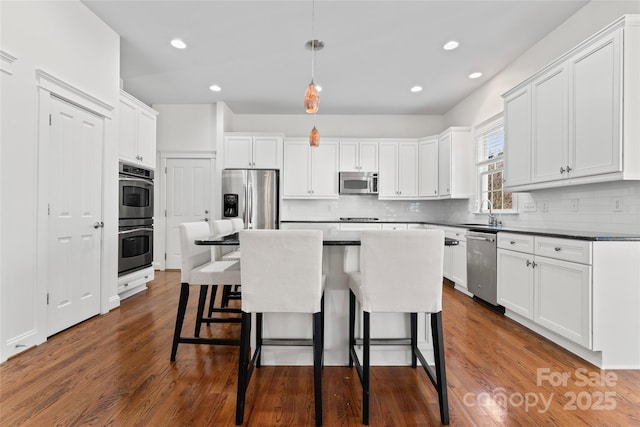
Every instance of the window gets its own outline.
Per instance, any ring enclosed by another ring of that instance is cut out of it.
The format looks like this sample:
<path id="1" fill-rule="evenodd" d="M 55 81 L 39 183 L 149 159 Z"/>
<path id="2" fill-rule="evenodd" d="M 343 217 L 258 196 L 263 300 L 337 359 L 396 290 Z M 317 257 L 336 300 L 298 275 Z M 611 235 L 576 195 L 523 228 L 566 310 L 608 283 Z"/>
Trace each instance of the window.
<path id="1" fill-rule="evenodd" d="M 514 194 L 503 191 L 504 149 L 504 132 L 502 114 L 485 122 L 476 129 L 478 187 L 477 192 L 477 212 L 487 212 L 487 199 L 491 202 L 494 213 L 515 212 L 517 205 Z"/>

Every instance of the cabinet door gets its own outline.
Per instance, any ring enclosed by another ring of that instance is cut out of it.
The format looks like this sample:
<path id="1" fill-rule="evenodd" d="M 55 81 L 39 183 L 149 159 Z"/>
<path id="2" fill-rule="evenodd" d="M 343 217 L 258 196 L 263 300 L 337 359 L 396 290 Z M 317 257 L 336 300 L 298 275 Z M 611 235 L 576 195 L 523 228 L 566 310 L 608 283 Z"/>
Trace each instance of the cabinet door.
<path id="1" fill-rule="evenodd" d="M 385 230 L 407 230 L 408 228 L 407 224 L 397 224 L 389 223 L 385 223 L 383 224 L 382 225 L 382 229 Z"/>
<path id="2" fill-rule="evenodd" d="M 531 178 L 530 174 L 531 168 L 530 155 L 531 157 L 531 137 L 530 92 L 529 85 L 505 97 L 504 104 L 504 111 L 505 159 L 505 168 L 504 175 L 506 187 L 526 184 L 530 183 Z"/>
<path id="3" fill-rule="evenodd" d="M 419 195 L 425 197 L 436 197 L 438 194 L 438 141 L 435 137 L 434 139 L 422 141 L 419 144 Z"/>
<path id="4" fill-rule="evenodd" d="M 341 141 L 339 144 L 339 171 L 359 171 L 358 146 L 358 142 L 354 141 Z"/>
<path id="5" fill-rule="evenodd" d="M 419 165 L 418 144 L 417 142 L 402 142 L 398 144 L 398 187 L 400 197 L 418 197 L 418 169 Z"/>
<path id="6" fill-rule="evenodd" d="M 303 141 L 301 142 L 284 142 L 284 149 L 283 182 L 283 197 L 289 197 L 293 198 L 302 197 L 310 197 L 309 181 L 310 177 L 310 154 L 308 142 Z"/>
<path id="7" fill-rule="evenodd" d="M 156 160 L 156 115 L 143 109 L 138 110 L 137 139 L 137 147 L 139 159 L 139 162 L 151 168 L 155 168 Z"/>
<path id="8" fill-rule="evenodd" d="M 568 136 L 567 123 L 568 119 L 567 78 L 567 67 L 563 64 L 536 79 L 531 85 L 532 97 L 532 182 L 539 182 L 566 178 L 566 159 L 568 155 Z"/>
<path id="9" fill-rule="evenodd" d="M 450 280 L 456 283 L 456 285 L 466 288 L 467 286 L 467 273 L 466 266 L 467 268 L 466 255 L 466 241 L 460 240 L 458 245 L 451 246 L 450 275 Z"/>
<path id="10" fill-rule="evenodd" d="M 591 286 L 592 266 L 543 257 L 535 257 L 535 307 L 534 320 L 539 324 L 587 348 L 591 348 L 591 321 L 591 303 L 592 299 Z"/>
<path id="11" fill-rule="evenodd" d="M 378 142 L 372 141 L 365 141 L 359 143 L 359 163 L 361 171 L 370 172 L 378 172 Z"/>
<path id="12" fill-rule="evenodd" d="M 497 254 L 497 277 L 498 303 L 508 309 L 529 319 L 533 319 L 534 291 L 534 269 L 532 266 L 534 255 L 506 250 L 498 249 Z"/>
<path id="13" fill-rule="evenodd" d="M 280 145 L 283 140 L 279 137 L 253 137 L 253 168 L 274 169 L 280 169 Z"/>
<path id="14" fill-rule="evenodd" d="M 329 142 L 325 140 L 321 142 L 319 147 L 313 148 L 308 148 L 311 152 L 311 196 L 317 198 L 338 198 L 338 142 Z"/>
<path id="15" fill-rule="evenodd" d="M 451 188 L 451 134 L 445 134 L 439 138 L 438 145 L 438 192 L 439 196 L 445 196 L 450 194 Z"/>
<path id="16" fill-rule="evenodd" d="M 621 137 L 620 133 L 621 111 L 621 65 L 622 28 L 603 39 L 598 41 L 587 47 L 570 59 L 571 78 L 570 83 L 570 105 L 571 117 L 569 153 L 568 165 L 572 168 L 570 176 L 575 177 L 621 171 Z"/>
<path id="17" fill-rule="evenodd" d="M 379 198 L 394 198 L 398 197 L 397 171 L 398 161 L 398 147 L 397 143 L 391 142 L 381 142 L 379 149 L 380 156 L 379 169 Z"/>
<path id="18" fill-rule="evenodd" d="M 136 105 L 126 99 L 122 98 L 121 97 L 119 107 L 119 156 L 121 159 L 137 163 L 138 159 L 137 158 L 138 154 L 136 141 L 137 133 L 136 125 L 137 121 L 137 114 L 138 114 Z"/>
<path id="19" fill-rule="evenodd" d="M 225 168 L 249 168 L 253 167 L 252 152 L 252 137 L 248 136 L 233 136 L 231 137 L 225 137 L 224 146 L 224 161 L 223 163 Z"/>

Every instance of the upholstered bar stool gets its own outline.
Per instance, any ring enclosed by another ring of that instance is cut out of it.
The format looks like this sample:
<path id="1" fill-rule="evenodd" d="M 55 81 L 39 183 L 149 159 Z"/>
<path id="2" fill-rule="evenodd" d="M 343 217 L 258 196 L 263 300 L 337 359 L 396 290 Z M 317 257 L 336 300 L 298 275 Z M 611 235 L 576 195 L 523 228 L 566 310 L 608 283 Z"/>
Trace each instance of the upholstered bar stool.
<path id="1" fill-rule="evenodd" d="M 180 224 L 179 229 L 182 261 L 181 266 L 181 289 L 171 354 L 171 361 L 175 360 L 178 344 L 182 343 L 201 344 L 239 345 L 239 340 L 216 338 L 199 338 L 201 323 L 240 323 L 240 317 L 223 318 L 203 317 L 205 303 L 208 286 L 212 287 L 212 299 L 215 298 L 216 290 L 218 285 L 231 286 L 240 284 L 240 266 L 238 261 L 216 261 L 211 259 L 211 251 L 209 247 L 195 245 L 195 240 L 208 238 L 210 234 L 208 222 L 193 222 Z M 200 286 L 200 292 L 194 337 L 183 337 L 181 333 L 187 306 L 190 286 Z M 240 309 L 214 309 L 215 312 L 240 313 Z"/>
<path id="2" fill-rule="evenodd" d="M 295 345 L 310 344 L 309 340 L 287 340 L 263 339 L 262 334 L 263 313 L 312 313 L 313 323 L 313 347 L 314 373 L 315 419 L 316 425 L 322 425 L 321 377 L 323 344 L 323 300 L 324 278 L 322 272 L 322 232 L 317 230 L 244 230 L 239 233 L 242 252 L 241 264 L 243 280 L 241 344 L 240 350 L 236 415 L 236 425 L 242 425 L 244 417 L 245 396 L 254 367 L 260 367 L 262 345 Z M 255 349 L 252 356 L 250 350 L 251 314 L 256 313 Z"/>
<path id="3" fill-rule="evenodd" d="M 234 228 L 238 226 L 234 224 L 234 219 L 231 220 L 222 219 L 212 221 L 212 235 L 219 237 L 226 236 L 238 231 Z M 216 260 L 233 261 L 239 261 L 240 257 L 240 251 L 235 246 L 231 247 L 227 246 L 216 246 L 212 249 Z M 233 291 L 231 286 L 225 286 L 223 289 L 220 307 L 224 308 L 228 306 L 230 300 L 238 300 L 242 297 L 238 286 L 233 287 Z M 209 317 L 214 310 L 215 294 L 212 294 L 209 305 Z"/>
<path id="4" fill-rule="evenodd" d="M 361 236 L 361 259 L 360 272 L 349 274 L 350 303 L 349 314 L 349 366 L 353 367 L 355 362 L 363 391 L 363 424 L 369 424 L 370 350 L 371 344 L 376 344 L 376 340 L 370 337 L 370 314 L 378 312 L 393 313 L 409 313 L 411 329 L 409 344 L 411 349 L 412 368 L 416 368 L 418 358 L 438 394 L 441 423 L 449 424 L 448 402 L 442 326 L 442 284 L 444 241 L 444 232 L 440 230 L 380 230 L 378 231 L 362 231 Z M 430 313 L 435 363 L 435 376 L 418 347 L 417 332 L 417 313 Z M 355 321 L 356 301 L 363 311 L 362 364 L 356 352 Z"/>
<path id="5" fill-rule="evenodd" d="M 233 218 L 229 221 L 231 221 L 233 227 L 233 231 L 234 233 L 244 229 L 244 223 L 243 219 L 239 218 Z"/>

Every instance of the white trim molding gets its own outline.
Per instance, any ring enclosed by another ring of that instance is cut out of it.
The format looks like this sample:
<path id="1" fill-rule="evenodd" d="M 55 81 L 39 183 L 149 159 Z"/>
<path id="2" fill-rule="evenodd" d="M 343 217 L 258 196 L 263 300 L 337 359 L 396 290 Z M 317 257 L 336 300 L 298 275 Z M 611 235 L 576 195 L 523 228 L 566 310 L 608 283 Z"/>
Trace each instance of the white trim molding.
<path id="1" fill-rule="evenodd" d="M 18 58 L 1 49 L 0 51 L 0 70 L 10 75 L 14 74 L 13 73 L 13 64 Z"/>
<path id="2" fill-rule="evenodd" d="M 113 112 L 115 108 L 110 104 L 95 97 L 73 86 L 41 69 L 36 69 L 36 77 L 39 88 L 44 89 L 53 94 L 84 109 L 87 109 L 92 112 L 108 119 L 112 119 Z"/>

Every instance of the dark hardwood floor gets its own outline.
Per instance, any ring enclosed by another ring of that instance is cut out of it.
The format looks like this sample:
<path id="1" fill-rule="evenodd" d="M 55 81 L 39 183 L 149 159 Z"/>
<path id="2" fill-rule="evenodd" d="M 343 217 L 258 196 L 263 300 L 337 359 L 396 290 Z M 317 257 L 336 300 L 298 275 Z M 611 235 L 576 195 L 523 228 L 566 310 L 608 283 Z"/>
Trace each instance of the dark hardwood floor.
<path id="1" fill-rule="evenodd" d="M 234 424 L 238 348 L 180 344 L 175 364 L 168 361 L 179 293 L 179 272 L 159 272 L 147 291 L 123 301 L 119 308 L 51 337 L 46 343 L 16 356 L 0 366 L 0 426 L 77 426 L 81 425 L 148 426 L 225 426 Z M 601 371 L 568 352 L 445 285 L 443 317 L 451 422 L 452 426 L 535 425 L 580 426 L 640 426 L 640 371 Z M 255 371 L 248 391 L 245 426 L 312 426 L 314 421 L 312 367 L 263 367 Z M 406 367 L 373 367 L 372 371 L 371 426 L 439 426 L 437 397 L 424 372 Z M 361 426 L 361 391 L 355 369 L 327 366 L 323 373 L 324 426 Z M 214 325 L 206 333 L 238 336 L 238 325 Z M 193 288 L 185 331 L 193 328 L 196 290 Z M 564 385 L 554 381 L 568 375 Z"/>

